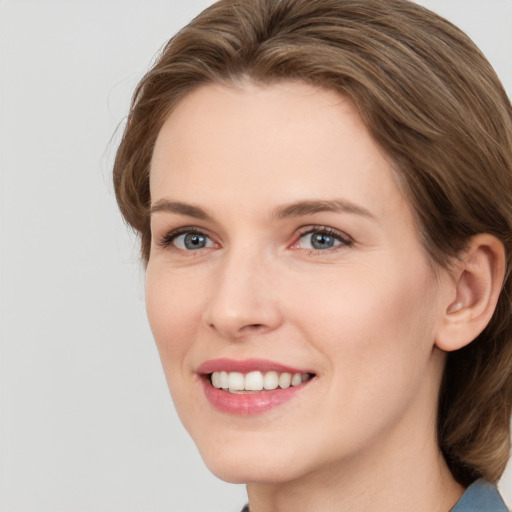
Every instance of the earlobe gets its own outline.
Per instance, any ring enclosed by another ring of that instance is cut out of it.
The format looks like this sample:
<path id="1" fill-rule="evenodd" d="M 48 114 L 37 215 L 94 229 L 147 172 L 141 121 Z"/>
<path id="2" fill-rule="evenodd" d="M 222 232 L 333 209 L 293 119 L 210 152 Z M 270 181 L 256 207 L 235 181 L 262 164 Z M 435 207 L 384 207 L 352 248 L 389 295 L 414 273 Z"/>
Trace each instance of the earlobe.
<path id="1" fill-rule="evenodd" d="M 446 306 L 436 337 L 436 346 L 445 351 L 453 351 L 461 348 L 472 342 L 486 327 L 493 315 L 503 284 L 505 273 L 505 251 L 502 243 L 495 237 L 489 234 L 480 234 L 473 237 L 464 251 L 456 262 L 451 272 L 453 281 L 454 295 Z"/>

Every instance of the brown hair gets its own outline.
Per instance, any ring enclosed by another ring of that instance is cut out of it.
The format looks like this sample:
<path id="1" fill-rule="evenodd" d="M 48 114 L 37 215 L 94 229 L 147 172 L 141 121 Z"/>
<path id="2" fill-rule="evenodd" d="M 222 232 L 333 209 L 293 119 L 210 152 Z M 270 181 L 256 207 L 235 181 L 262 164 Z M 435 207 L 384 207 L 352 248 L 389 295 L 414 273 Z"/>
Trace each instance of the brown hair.
<path id="1" fill-rule="evenodd" d="M 229 83 L 245 78 L 262 84 L 283 80 L 300 80 L 334 90 L 351 99 L 374 138 L 394 162 L 400 182 L 415 211 L 424 243 L 433 261 L 444 266 L 464 248 L 469 238 L 478 233 L 491 233 L 503 242 L 507 256 L 507 276 L 494 316 L 485 330 L 470 346 L 449 354 L 441 390 L 438 419 L 439 443 L 454 477 L 465 485 L 482 476 L 493 482 L 501 476 L 509 456 L 509 429 L 512 398 L 512 317 L 511 312 L 512 278 L 510 273 L 512 249 L 512 107 L 493 69 L 472 41 L 452 24 L 424 8 L 405 0 L 223 0 L 209 7 L 168 42 L 153 68 L 144 77 L 136 89 L 123 138 L 115 159 L 114 180 L 117 202 L 126 221 L 140 234 L 144 262 L 149 259 L 151 236 L 148 211 L 150 202 L 149 175 L 153 146 L 164 120 L 181 99 L 201 84 L 216 82 Z"/>

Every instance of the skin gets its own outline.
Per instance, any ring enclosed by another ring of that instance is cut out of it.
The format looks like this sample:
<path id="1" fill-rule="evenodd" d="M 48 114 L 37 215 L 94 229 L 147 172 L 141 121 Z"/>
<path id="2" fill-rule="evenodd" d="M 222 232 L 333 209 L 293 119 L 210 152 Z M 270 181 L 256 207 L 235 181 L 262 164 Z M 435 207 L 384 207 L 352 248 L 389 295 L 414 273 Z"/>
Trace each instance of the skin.
<path id="1" fill-rule="evenodd" d="M 448 511 L 464 490 L 454 481 L 440 453 L 435 434 L 437 397 L 446 355 L 436 345 L 437 336 L 445 328 L 447 311 L 457 298 L 457 274 L 433 267 L 421 244 L 411 207 L 396 183 L 391 163 L 372 139 L 350 101 L 331 92 L 300 83 L 286 82 L 265 87 L 243 82 L 235 86 L 205 85 L 185 97 L 165 122 L 158 137 L 151 166 L 152 244 L 146 279 L 147 312 L 176 408 L 209 468 L 223 480 L 247 483 L 252 512 L 333 511 L 391 511 Z M 201 363 L 216 358 L 262 358 L 315 372 L 315 378 L 293 400 L 257 416 L 243 416 L 219 412 L 206 400 L 196 369 Z M 298 202 L 342 200 L 345 208 L 335 211 L 290 211 L 283 215 L 284 207 Z M 179 236 L 170 241 L 176 229 L 193 228 L 206 235 L 206 247 L 187 251 Z M 309 231 L 334 230 L 334 247 L 313 250 Z M 202 218 L 195 212 L 162 207 L 176 201 L 202 209 Z"/>

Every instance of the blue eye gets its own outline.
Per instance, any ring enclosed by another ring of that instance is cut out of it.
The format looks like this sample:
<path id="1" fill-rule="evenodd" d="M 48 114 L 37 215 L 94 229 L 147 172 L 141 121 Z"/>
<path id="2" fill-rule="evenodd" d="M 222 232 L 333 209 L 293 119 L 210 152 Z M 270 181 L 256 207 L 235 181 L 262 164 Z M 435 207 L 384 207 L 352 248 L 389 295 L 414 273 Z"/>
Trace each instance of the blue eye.
<path id="1" fill-rule="evenodd" d="M 351 240 L 334 230 L 326 228 L 316 228 L 302 234 L 297 244 L 297 247 L 303 249 L 307 249 L 319 251 L 333 249 L 339 246 L 351 244 Z"/>
<path id="2" fill-rule="evenodd" d="M 168 241 L 167 239 L 167 245 L 170 244 L 174 245 L 176 248 L 187 251 L 192 251 L 201 249 L 205 248 L 214 247 L 214 242 L 207 236 L 202 233 L 190 231 L 172 235 Z"/>

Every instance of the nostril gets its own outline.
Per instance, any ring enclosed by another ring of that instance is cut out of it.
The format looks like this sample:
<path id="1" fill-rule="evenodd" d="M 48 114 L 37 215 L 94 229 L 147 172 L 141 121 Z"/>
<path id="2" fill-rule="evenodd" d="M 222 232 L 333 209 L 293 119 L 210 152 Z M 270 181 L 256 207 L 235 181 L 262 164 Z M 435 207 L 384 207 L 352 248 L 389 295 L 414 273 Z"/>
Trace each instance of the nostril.
<path id="1" fill-rule="evenodd" d="M 257 331 L 261 330 L 265 328 L 264 324 L 250 324 L 243 327 L 242 330 L 251 331 Z"/>
<path id="2" fill-rule="evenodd" d="M 235 330 L 231 330 L 231 329 L 224 326 L 220 326 L 213 322 L 206 323 L 208 328 L 219 333 L 229 336 L 237 336 L 262 334 L 268 330 L 269 330 L 269 327 L 262 323 L 254 324 L 249 324 L 243 325 Z"/>

